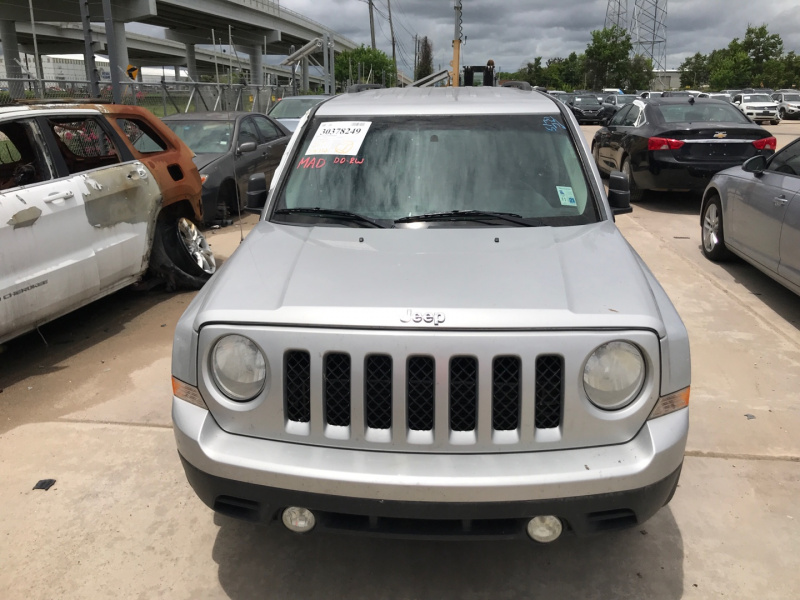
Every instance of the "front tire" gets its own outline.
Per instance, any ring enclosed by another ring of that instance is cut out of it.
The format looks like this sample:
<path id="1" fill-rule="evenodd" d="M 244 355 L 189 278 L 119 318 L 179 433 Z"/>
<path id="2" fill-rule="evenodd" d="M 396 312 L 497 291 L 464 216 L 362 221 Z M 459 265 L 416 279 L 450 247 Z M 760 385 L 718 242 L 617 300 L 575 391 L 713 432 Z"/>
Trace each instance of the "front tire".
<path id="1" fill-rule="evenodd" d="M 158 221 L 154 237 L 150 263 L 151 270 L 166 283 L 168 290 L 185 289 L 193 290 L 200 289 L 216 271 L 216 261 L 204 235 L 191 220 L 183 217 L 172 220 L 164 219 Z"/>
<path id="2" fill-rule="evenodd" d="M 724 240 L 723 221 L 721 205 L 721 201 L 718 195 L 715 194 L 710 196 L 703 209 L 701 232 L 702 238 L 702 250 L 704 255 L 710 260 L 716 262 L 725 260 L 730 257 L 730 251 L 726 248 Z"/>
<path id="3" fill-rule="evenodd" d="M 777 120 L 773 120 L 769 122 L 773 125 L 777 125 L 781 122 L 780 121 L 778 118 Z"/>
<path id="4" fill-rule="evenodd" d="M 779 117 L 782 121 L 783 120 L 786 118 L 786 111 L 783 107 L 779 109 Z"/>
<path id="5" fill-rule="evenodd" d="M 622 166 L 622 172 L 626 174 L 629 180 L 630 196 L 630 202 L 640 202 L 644 197 L 644 190 L 637 186 L 632 174 L 632 168 L 630 158 L 626 157 Z"/>

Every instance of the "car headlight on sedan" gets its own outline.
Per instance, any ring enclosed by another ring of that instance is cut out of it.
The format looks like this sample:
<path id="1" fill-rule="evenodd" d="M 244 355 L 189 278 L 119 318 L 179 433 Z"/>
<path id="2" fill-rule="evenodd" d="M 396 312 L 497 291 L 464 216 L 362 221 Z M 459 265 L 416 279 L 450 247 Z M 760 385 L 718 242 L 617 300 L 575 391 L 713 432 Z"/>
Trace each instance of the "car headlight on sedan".
<path id="1" fill-rule="evenodd" d="M 639 394 L 644 384 L 646 373 L 644 357 L 638 347 L 626 341 L 612 341 L 598 347 L 588 358 L 583 372 L 584 389 L 590 401 L 599 408 L 605 410 L 618 410 L 630 404 Z"/>
<path id="2" fill-rule="evenodd" d="M 270 374 L 269 365 L 264 355 L 254 342 L 248 338 L 240 335 L 233 334 L 222 337 L 218 340 L 212 349 L 210 362 L 211 373 L 215 383 L 223 394 L 232 400 L 239 402 L 245 402 L 257 397 L 267 384 Z"/>

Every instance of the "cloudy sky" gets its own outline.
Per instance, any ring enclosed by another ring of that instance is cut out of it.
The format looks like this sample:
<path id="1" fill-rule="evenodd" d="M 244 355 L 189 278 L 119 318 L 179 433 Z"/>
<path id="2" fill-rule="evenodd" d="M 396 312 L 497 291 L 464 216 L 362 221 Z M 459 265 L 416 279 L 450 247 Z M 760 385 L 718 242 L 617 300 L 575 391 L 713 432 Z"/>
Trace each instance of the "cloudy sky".
<path id="1" fill-rule="evenodd" d="M 512 71 L 537 56 L 546 58 L 567 56 L 572 51 L 583 52 L 590 39 L 590 31 L 603 28 L 608 0 L 463 0 L 463 30 L 468 39 L 462 54 L 462 64 L 485 64 L 490 57 L 503 71 Z M 771 32 L 782 35 L 785 51 L 800 51 L 800 9 L 796 0 L 668 0 L 667 68 L 677 68 L 685 57 L 699 51 L 704 53 L 726 46 L 733 37 L 743 37 L 748 24 L 758 25 L 765 23 Z M 447 68 L 452 56 L 451 42 L 454 30 L 454 0 L 391 0 L 392 14 L 398 46 L 398 67 L 410 74 L 414 57 L 414 34 L 430 37 L 434 46 L 434 69 Z M 328 26 L 358 43 L 370 44 L 369 15 L 367 0 L 280 0 L 280 6 L 291 9 Z M 391 56 L 390 32 L 386 0 L 375 0 L 376 44 Z M 628 0 L 631 15 L 635 0 Z"/>

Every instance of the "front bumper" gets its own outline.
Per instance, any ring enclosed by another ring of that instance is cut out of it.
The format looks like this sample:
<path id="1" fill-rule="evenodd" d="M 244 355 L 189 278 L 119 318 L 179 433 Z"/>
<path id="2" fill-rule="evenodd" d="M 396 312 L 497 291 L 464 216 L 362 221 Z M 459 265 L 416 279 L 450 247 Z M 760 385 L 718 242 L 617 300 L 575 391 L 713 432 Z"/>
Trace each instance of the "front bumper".
<path id="1" fill-rule="evenodd" d="M 189 480 L 199 497 L 209 506 L 223 513 L 258 521 L 272 521 L 282 508 L 292 505 L 341 516 L 372 517 L 366 521 L 372 525 L 376 519 L 420 519 L 429 522 L 487 519 L 507 529 L 520 526 L 502 520 L 526 519 L 541 514 L 556 514 L 578 534 L 644 522 L 666 502 L 677 481 L 688 433 L 688 409 L 648 421 L 631 441 L 620 445 L 556 451 L 497 454 L 466 454 L 400 453 L 330 448 L 232 435 L 221 430 L 209 412 L 174 397 L 173 418 L 176 441 Z"/>

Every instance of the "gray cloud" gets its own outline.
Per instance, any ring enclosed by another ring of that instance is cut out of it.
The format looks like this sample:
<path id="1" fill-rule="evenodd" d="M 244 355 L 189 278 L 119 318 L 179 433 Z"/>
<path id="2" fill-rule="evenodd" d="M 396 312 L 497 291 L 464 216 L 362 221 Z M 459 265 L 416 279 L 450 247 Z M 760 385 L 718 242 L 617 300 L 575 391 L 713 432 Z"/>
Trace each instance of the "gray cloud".
<path id="1" fill-rule="evenodd" d="M 571 52 L 583 52 L 591 39 L 590 32 L 603 27 L 608 0 L 463 0 L 463 31 L 467 38 L 463 51 L 462 64 L 484 64 L 490 57 L 504 70 L 515 70 L 538 55 L 544 58 L 565 57 Z M 782 35 L 785 50 L 800 52 L 800 12 L 797 8 L 797 0 L 774 0 L 756 3 L 752 0 L 671 0 L 668 5 L 667 66 L 675 69 L 684 58 L 697 52 L 707 53 L 714 49 L 724 47 L 735 37 L 743 37 L 748 24 L 759 25 L 765 22 L 771 32 Z M 428 36 L 434 44 L 434 66 L 446 68 L 452 57 L 451 43 L 454 29 L 453 0 L 391 0 L 400 68 L 410 74 L 414 55 L 413 35 Z M 280 0 L 280 5 L 308 16 L 359 43 L 370 44 L 368 6 L 366 0 Z M 386 0 L 375 0 L 376 40 L 378 47 L 391 55 L 390 27 L 383 15 L 388 13 Z M 636 0 L 629 0 L 629 14 Z"/>

